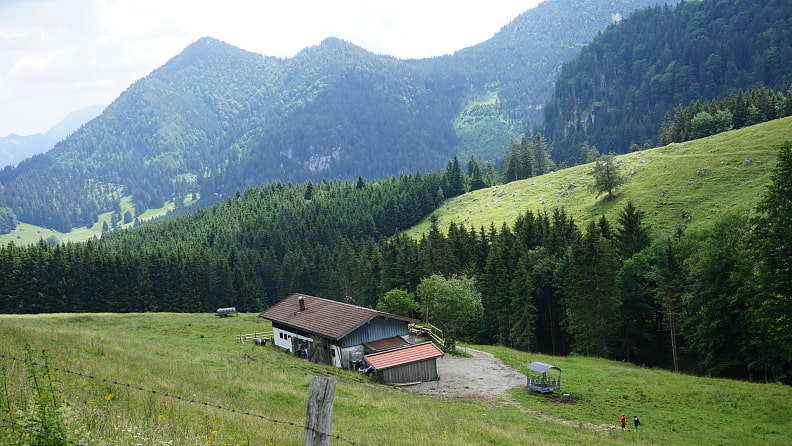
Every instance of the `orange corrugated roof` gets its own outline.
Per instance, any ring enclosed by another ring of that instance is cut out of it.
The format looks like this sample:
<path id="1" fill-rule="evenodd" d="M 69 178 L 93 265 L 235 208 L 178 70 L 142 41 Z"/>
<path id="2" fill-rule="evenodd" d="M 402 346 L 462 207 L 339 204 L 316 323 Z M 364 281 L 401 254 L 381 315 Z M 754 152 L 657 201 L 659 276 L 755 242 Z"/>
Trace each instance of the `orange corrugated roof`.
<path id="1" fill-rule="evenodd" d="M 439 357 L 444 355 L 442 351 L 431 342 L 426 343 L 411 345 L 381 352 L 373 353 L 363 357 L 377 370 L 381 370 L 410 363 Z"/>
<path id="2" fill-rule="evenodd" d="M 345 336 L 357 328 L 376 317 L 381 317 L 413 322 L 413 319 L 378 311 L 371 309 L 303 294 L 294 293 L 263 312 L 258 316 L 266 319 L 336 340 Z M 299 300 L 302 296 L 305 306 L 305 311 L 299 312 Z"/>

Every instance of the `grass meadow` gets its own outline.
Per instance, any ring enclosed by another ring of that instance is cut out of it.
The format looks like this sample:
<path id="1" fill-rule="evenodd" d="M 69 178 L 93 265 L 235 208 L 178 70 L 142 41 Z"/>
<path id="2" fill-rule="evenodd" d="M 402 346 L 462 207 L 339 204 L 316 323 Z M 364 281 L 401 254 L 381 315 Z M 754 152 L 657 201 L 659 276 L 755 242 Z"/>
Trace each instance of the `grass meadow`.
<path id="1" fill-rule="evenodd" d="M 332 423 L 333 444 L 382 445 L 704 445 L 784 445 L 792 442 L 792 388 L 773 383 L 753 383 L 689 376 L 594 358 L 543 356 L 493 346 L 470 346 L 488 351 L 521 369 L 534 359 L 562 367 L 562 390 L 572 394 L 576 404 L 561 404 L 555 398 L 514 390 L 493 400 L 444 399 L 417 394 L 404 388 L 386 385 L 357 373 L 314 364 L 272 348 L 236 343 L 236 335 L 269 330 L 269 323 L 250 313 L 220 319 L 211 314 L 148 314 L 0 315 L 0 388 L 0 445 L 43 444 L 26 426 L 54 425 L 65 438 L 83 445 L 302 445 L 308 389 L 312 376 L 328 376 L 337 380 Z M 621 413 L 639 416 L 643 423 L 639 432 L 623 432 L 615 427 Z M 46 407 L 60 406 L 59 416 L 45 419 Z M 22 362 L 11 358 L 24 359 L 53 368 Z"/>
<path id="2" fill-rule="evenodd" d="M 517 216 L 528 211 L 552 213 L 554 208 L 562 208 L 583 228 L 590 221 L 604 215 L 614 224 L 619 213 L 629 201 L 646 214 L 645 220 L 658 234 L 669 236 L 680 226 L 697 227 L 726 213 L 751 213 L 771 180 L 770 174 L 776 162 L 778 146 L 792 139 L 792 116 L 700 139 L 616 156 L 628 181 L 616 191 L 616 199 L 607 199 L 606 194 L 598 196 L 587 188 L 592 182 L 593 163 L 562 169 L 540 176 L 470 192 L 448 200 L 433 214 L 442 230 L 451 222 L 478 230 L 494 224 L 498 230 L 503 223 L 511 224 Z M 431 221 L 429 216 L 406 233 L 418 237 L 429 229 Z M 598 148 L 602 153 L 607 152 L 607 148 Z"/>
<path id="3" fill-rule="evenodd" d="M 78 242 L 85 241 L 95 237 L 102 237 L 104 224 L 111 225 L 113 211 L 109 211 L 99 215 L 97 221 L 90 227 L 78 227 L 67 233 L 62 233 L 56 230 L 44 228 L 26 223 L 19 223 L 15 229 L 7 234 L 0 234 L 0 244 L 6 244 L 12 241 L 17 247 L 37 243 L 41 240 L 48 241 L 54 238 L 58 243 Z M 162 208 L 150 209 L 137 217 L 141 222 L 161 217 L 174 210 L 175 206 L 174 201 L 168 201 Z M 120 206 L 122 214 L 127 211 L 134 213 L 134 208 L 131 197 L 122 197 Z M 185 206 L 189 206 L 195 203 L 191 195 L 186 195 L 184 201 Z M 126 224 L 122 222 L 117 225 L 121 228 L 128 229 L 134 227 L 134 221 Z"/>

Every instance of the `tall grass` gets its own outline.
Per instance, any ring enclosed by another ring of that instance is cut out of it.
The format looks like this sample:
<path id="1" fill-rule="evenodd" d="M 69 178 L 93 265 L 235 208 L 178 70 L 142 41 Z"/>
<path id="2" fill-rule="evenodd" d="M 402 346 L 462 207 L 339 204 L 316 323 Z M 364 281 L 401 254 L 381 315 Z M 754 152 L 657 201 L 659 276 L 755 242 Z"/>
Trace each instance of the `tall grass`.
<path id="1" fill-rule="evenodd" d="M 692 377 L 592 358 L 574 357 L 560 358 L 534 355 L 503 348 L 480 346 L 522 369 L 534 359 L 562 367 L 562 390 L 573 394 L 576 404 L 566 404 L 518 389 L 492 400 L 429 397 L 407 389 L 385 385 L 355 372 L 315 365 L 272 348 L 236 343 L 235 335 L 268 330 L 268 323 L 251 314 L 219 319 L 210 314 L 62 314 L 0 316 L 1 354 L 38 361 L 82 375 L 50 369 L 59 399 L 64 400 L 63 425 L 69 439 L 80 444 L 203 445 L 302 445 L 309 383 L 312 376 L 329 376 L 337 379 L 332 433 L 360 445 L 434 445 L 697 444 L 787 444 L 792 436 L 792 391 L 786 386 Z M 20 413 L 32 406 L 29 366 L 14 360 L 0 359 L 0 383 L 6 391 L 0 403 L 2 418 L 20 422 Z M 639 433 L 627 433 L 611 428 L 623 412 L 640 417 L 644 425 Z M 0 421 L 0 445 L 20 444 L 22 428 Z M 333 445 L 350 443 L 334 438 Z"/>

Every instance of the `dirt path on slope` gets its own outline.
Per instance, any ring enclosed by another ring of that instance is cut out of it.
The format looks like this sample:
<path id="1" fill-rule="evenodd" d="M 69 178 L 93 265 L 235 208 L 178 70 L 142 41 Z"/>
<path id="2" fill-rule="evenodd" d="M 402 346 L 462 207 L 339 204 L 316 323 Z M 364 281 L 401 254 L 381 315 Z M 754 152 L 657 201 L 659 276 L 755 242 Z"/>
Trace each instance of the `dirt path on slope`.
<path id="1" fill-rule="evenodd" d="M 582 427 L 599 431 L 615 429 L 612 425 L 598 425 L 565 419 L 522 407 L 519 403 L 508 395 L 507 391 L 514 388 L 525 388 L 527 377 L 516 369 L 489 353 L 468 348 L 462 350 L 468 353 L 471 357 L 463 357 L 447 354 L 437 360 L 437 368 L 440 379 L 404 387 L 404 388 L 429 395 L 453 399 L 473 399 L 496 405 L 517 405 L 523 412 L 532 414 L 538 417 L 571 426 Z"/>

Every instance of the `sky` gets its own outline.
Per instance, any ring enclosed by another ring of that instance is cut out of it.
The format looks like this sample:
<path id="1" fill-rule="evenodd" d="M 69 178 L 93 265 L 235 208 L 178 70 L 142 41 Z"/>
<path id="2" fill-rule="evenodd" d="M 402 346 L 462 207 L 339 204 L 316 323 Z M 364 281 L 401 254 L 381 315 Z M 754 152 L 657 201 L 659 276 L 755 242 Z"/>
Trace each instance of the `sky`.
<path id="1" fill-rule="evenodd" d="M 520 14 L 535 6 L 542 0 L 491 0 L 485 1 L 431 0 L 144 0 L 0 0 L 0 138 L 9 134 L 28 135 L 46 131 L 71 112 L 93 104 L 108 105 L 133 83 L 164 64 L 191 43 L 207 35 L 243 49 L 268 56 L 291 57 L 304 48 L 316 45 L 329 36 L 341 38 L 375 53 L 402 58 L 422 58 L 447 54 L 485 41 Z"/>

